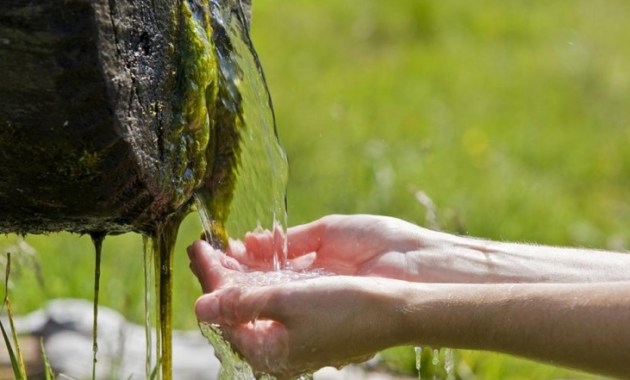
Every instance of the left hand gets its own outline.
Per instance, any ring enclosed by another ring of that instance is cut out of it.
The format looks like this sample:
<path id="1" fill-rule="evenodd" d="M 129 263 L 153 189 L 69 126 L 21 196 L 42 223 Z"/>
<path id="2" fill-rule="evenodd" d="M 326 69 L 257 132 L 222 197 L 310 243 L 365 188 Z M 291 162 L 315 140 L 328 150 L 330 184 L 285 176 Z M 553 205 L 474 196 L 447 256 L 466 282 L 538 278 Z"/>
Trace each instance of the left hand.
<path id="1" fill-rule="evenodd" d="M 197 316 L 200 321 L 221 325 L 226 337 L 256 371 L 267 373 L 283 378 L 318 369 L 325 366 L 338 366 L 365 360 L 381 349 L 397 344 L 401 334 L 398 316 L 402 301 L 398 285 L 402 281 L 365 277 L 327 276 L 263 286 L 239 286 L 232 280 L 244 274 L 243 267 L 233 259 L 213 249 L 204 241 L 197 241 L 188 249 L 192 269 L 199 279 L 206 294 L 199 298 L 195 306 Z"/>

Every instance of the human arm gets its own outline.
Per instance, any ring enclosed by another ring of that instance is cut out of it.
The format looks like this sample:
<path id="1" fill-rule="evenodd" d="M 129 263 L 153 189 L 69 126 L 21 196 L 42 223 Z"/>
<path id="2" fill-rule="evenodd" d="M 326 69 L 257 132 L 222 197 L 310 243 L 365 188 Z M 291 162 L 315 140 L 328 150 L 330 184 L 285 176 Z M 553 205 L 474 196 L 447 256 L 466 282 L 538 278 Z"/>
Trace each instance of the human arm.
<path id="1" fill-rule="evenodd" d="M 202 321 L 221 324 L 231 342 L 257 370 L 286 376 L 328 365 L 338 365 L 362 359 L 382 349 L 402 344 L 430 345 L 496 351 L 589 371 L 623 377 L 630 373 L 630 330 L 626 327 L 630 316 L 630 282 L 574 284 L 425 284 L 370 277 L 329 276 L 261 287 L 231 286 L 229 279 L 240 268 L 232 269 L 220 252 L 214 251 L 202 242 L 198 242 L 189 252 L 193 265 L 208 272 L 212 276 L 201 278 L 202 284 L 212 278 L 213 283 L 204 287 L 212 293 L 201 296 L 196 305 L 197 316 Z"/>
<path id="2" fill-rule="evenodd" d="M 307 224 L 289 228 L 287 232 L 289 258 L 295 260 L 308 257 L 306 261 L 311 268 L 322 268 L 338 274 L 385 277 L 420 282 L 494 283 L 533 282 L 563 283 L 630 280 L 630 255 L 614 252 L 489 241 L 428 230 L 396 218 L 368 215 L 331 215 Z M 247 235 L 243 246 L 232 253 L 239 261 L 262 270 L 271 255 L 273 245 L 271 235 L 252 233 Z"/>
<path id="3" fill-rule="evenodd" d="M 630 330 L 627 322 L 630 317 L 630 282 L 613 282 L 607 283 L 559 284 L 472 284 L 427 284 L 423 290 L 420 284 L 410 284 L 403 297 L 409 305 L 400 325 L 406 328 L 406 333 L 413 339 L 402 343 L 423 344 L 437 346 L 501 352 L 555 365 L 626 379 L 630 378 Z"/>

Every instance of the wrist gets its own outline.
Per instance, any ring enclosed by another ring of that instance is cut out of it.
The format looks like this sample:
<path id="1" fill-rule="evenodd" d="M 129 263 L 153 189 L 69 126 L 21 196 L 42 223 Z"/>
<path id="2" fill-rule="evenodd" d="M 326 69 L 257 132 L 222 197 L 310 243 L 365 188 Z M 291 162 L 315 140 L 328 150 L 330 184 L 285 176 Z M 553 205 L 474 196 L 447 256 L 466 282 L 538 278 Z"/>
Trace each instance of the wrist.
<path id="1" fill-rule="evenodd" d="M 410 283 L 400 294 L 400 299 L 405 301 L 405 306 L 400 309 L 399 325 L 403 331 L 399 331 L 400 345 L 425 345 L 437 347 L 469 348 L 473 349 L 484 340 L 488 330 L 493 324 L 488 322 L 493 318 L 492 308 L 493 302 L 486 304 L 479 304 L 476 300 L 489 289 L 487 285 L 441 284 L 430 284 Z"/>
<path id="2" fill-rule="evenodd" d="M 379 322 L 372 325 L 374 331 L 370 334 L 381 346 L 379 350 L 411 343 L 409 342 L 410 332 L 419 321 L 413 319 L 412 310 L 410 300 L 417 294 L 410 287 L 411 283 L 395 279 L 375 278 L 373 283 L 370 286 L 370 298 L 366 306 L 369 314 L 373 314 L 374 320 Z"/>
<path id="3" fill-rule="evenodd" d="M 406 254 L 408 281 L 434 283 L 475 283 L 510 282 L 519 278 L 518 272 L 508 270 L 514 265 L 513 260 L 509 256 L 503 243 L 441 233 L 436 232 L 425 244 L 421 249 Z"/>

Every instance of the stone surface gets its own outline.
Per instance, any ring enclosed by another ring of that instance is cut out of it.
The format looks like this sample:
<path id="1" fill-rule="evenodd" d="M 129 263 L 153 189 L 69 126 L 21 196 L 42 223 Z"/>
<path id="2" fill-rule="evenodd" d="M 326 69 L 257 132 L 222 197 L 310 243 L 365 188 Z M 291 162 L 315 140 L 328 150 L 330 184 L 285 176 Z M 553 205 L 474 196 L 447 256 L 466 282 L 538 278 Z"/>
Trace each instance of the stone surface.
<path id="1" fill-rule="evenodd" d="M 161 156 L 161 136 L 171 123 L 172 85 L 175 69 L 174 43 L 175 0 L 126 1 L 120 0 L 3 0 L 0 4 L 0 153 L 0 232 L 34 233 L 64 230 L 82 233 L 103 230 L 114 232 L 149 229 L 152 221 L 178 207 L 171 184 L 170 169 Z"/>

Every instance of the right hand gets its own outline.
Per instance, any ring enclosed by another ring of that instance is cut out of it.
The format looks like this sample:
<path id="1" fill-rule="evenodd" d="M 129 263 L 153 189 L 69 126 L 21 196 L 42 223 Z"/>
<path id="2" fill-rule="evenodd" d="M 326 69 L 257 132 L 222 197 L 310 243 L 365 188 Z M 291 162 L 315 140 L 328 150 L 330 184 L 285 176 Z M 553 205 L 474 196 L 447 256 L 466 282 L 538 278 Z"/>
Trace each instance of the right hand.
<path id="1" fill-rule="evenodd" d="M 321 269 L 342 275 L 351 275 L 374 276 L 406 280 L 411 280 L 417 269 L 410 266 L 406 254 L 411 251 L 436 248 L 448 235 L 425 229 L 399 219 L 389 217 L 368 215 L 330 215 L 310 223 L 289 228 L 287 232 L 289 262 L 294 269 Z M 227 253 L 251 269 L 270 270 L 270 265 L 278 239 L 268 231 L 248 233 L 240 247 L 232 246 Z"/>

